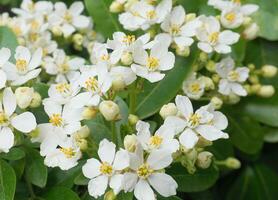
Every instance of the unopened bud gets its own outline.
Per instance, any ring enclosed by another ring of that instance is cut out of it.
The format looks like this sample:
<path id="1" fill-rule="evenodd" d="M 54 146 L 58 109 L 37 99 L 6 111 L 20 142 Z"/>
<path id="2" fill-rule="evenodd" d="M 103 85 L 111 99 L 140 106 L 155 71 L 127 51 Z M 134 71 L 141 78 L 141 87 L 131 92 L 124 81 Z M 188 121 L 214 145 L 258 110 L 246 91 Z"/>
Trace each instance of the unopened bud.
<path id="1" fill-rule="evenodd" d="M 126 86 L 125 82 L 122 76 L 120 75 L 119 75 L 115 77 L 114 78 L 112 82 L 112 87 L 114 91 L 119 91 L 123 90 Z"/>
<path id="2" fill-rule="evenodd" d="M 213 96 L 215 97 L 212 97 L 211 101 L 210 101 L 214 108 L 216 109 L 220 109 L 222 107 L 223 103 L 222 99 L 219 98 L 219 97 Z"/>
<path id="3" fill-rule="evenodd" d="M 21 109 L 24 109 L 28 107 L 31 103 L 34 92 L 34 89 L 33 88 L 25 87 L 20 87 L 15 90 L 15 93 L 17 104 Z"/>
<path id="4" fill-rule="evenodd" d="M 80 138 L 87 138 L 90 134 L 90 130 L 87 125 L 83 125 L 85 126 L 82 126 L 79 130 L 75 132 L 75 136 L 76 136 Z"/>
<path id="5" fill-rule="evenodd" d="M 131 65 L 133 62 L 133 57 L 131 53 L 129 52 L 124 52 L 121 58 L 121 61 L 123 65 Z"/>
<path id="6" fill-rule="evenodd" d="M 87 150 L 88 146 L 88 143 L 86 139 L 81 139 L 83 138 L 79 139 L 76 141 L 76 142 L 81 151 L 83 151 Z"/>
<path id="7" fill-rule="evenodd" d="M 278 69 L 277 67 L 270 65 L 264 65 L 261 70 L 262 70 L 262 76 L 267 78 L 271 78 L 275 76 L 276 76 Z"/>
<path id="8" fill-rule="evenodd" d="M 190 48 L 188 47 L 181 47 L 177 45 L 176 50 L 176 54 L 183 57 L 188 57 L 190 54 Z"/>
<path id="9" fill-rule="evenodd" d="M 240 97 L 235 94 L 230 94 L 228 97 L 228 103 L 233 104 L 235 104 L 239 102 L 240 101 Z"/>
<path id="10" fill-rule="evenodd" d="M 114 121 L 119 119 L 120 115 L 120 111 L 119 107 L 115 102 L 108 100 L 106 101 L 102 101 L 99 106 L 99 109 L 102 114 L 107 121 Z"/>
<path id="11" fill-rule="evenodd" d="M 257 93 L 257 95 L 265 98 L 268 98 L 273 96 L 275 92 L 275 88 L 271 85 L 263 85 L 265 86 L 261 86 Z"/>
<path id="12" fill-rule="evenodd" d="M 253 74 L 254 75 L 250 75 L 248 79 L 252 84 L 258 84 L 259 82 L 259 77 L 257 75 Z"/>
<path id="13" fill-rule="evenodd" d="M 116 196 L 113 191 L 114 190 L 110 190 L 106 192 L 104 196 L 104 200 L 116 200 Z"/>
<path id="14" fill-rule="evenodd" d="M 255 23 L 251 23 L 253 24 L 248 25 L 243 32 L 243 37 L 248 40 L 252 40 L 256 38 L 258 34 L 259 30 L 259 26 Z"/>
<path id="15" fill-rule="evenodd" d="M 253 84 L 255 85 L 251 85 L 250 88 L 250 92 L 251 94 L 255 94 L 258 93 L 259 89 L 260 91 L 261 85 L 259 84 Z"/>
<path id="16" fill-rule="evenodd" d="M 251 24 L 252 20 L 252 18 L 250 17 L 245 17 L 243 23 L 244 26 L 247 26 Z"/>
<path id="17" fill-rule="evenodd" d="M 169 116 L 175 116 L 177 114 L 178 110 L 175 104 L 173 103 L 169 103 L 164 105 L 163 106 L 160 111 L 159 113 L 162 118 L 164 119 Z"/>
<path id="18" fill-rule="evenodd" d="M 22 46 L 25 46 L 26 44 L 26 42 L 24 38 L 20 37 L 18 37 L 17 40 L 18 44 Z"/>
<path id="19" fill-rule="evenodd" d="M 124 146 L 126 150 L 130 152 L 134 152 L 136 149 L 137 144 L 137 140 L 136 135 L 132 134 L 134 135 L 126 135 L 124 139 Z"/>
<path id="20" fill-rule="evenodd" d="M 83 110 L 82 114 L 82 118 L 88 120 L 94 118 L 98 112 L 98 109 L 95 107 L 87 107 Z"/>
<path id="21" fill-rule="evenodd" d="M 118 13 L 123 11 L 124 9 L 124 5 L 116 1 L 114 1 L 110 6 L 109 11 L 110 9 L 110 12 L 114 13 Z"/>
<path id="22" fill-rule="evenodd" d="M 204 76 L 202 76 L 199 78 L 202 83 L 204 83 L 206 91 L 207 90 L 211 90 L 215 89 L 215 86 L 212 79 L 208 77 Z"/>
<path id="23" fill-rule="evenodd" d="M 30 105 L 29 105 L 31 108 L 35 108 L 40 106 L 42 101 L 42 97 L 41 96 L 38 92 L 34 92 L 32 96 L 32 99 Z"/>
<path id="24" fill-rule="evenodd" d="M 209 60 L 205 66 L 208 71 L 211 72 L 215 72 L 215 70 L 216 66 L 214 61 L 210 60 Z"/>
<path id="25" fill-rule="evenodd" d="M 204 63 L 207 62 L 208 58 L 208 54 L 204 52 L 201 52 L 199 56 L 199 60 Z"/>
<path id="26" fill-rule="evenodd" d="M 205 169 L 209 168 L 212 162 L 212 160 L 213 154 L 209 152 L 205 151 L 200 153 L 199 152 L 196 163 L 198 167 L 202 168 L 200 169 Z"/>
<path id="27" fill-rule="evenodd" d="M 51 30 L 55 37 L 56 36 L 61 36 L 63 33 L 60 27 L 58 26 L 54 26 Z"/>
<path id="28" fill-rule="evenodd" d="M 83 36 L 81 34 L 77 33 L 73 35 L 72 39 L 74 44 L 79 45 L 77 46 L 81 46 L 83 42 Z"/>
<path id="29" fill-rule="evenodd" d="M 139 120 L 138 116 L 131 114 L 129 114 L 128 119 L 129 124 L 134 125 L 139 121 Z"/>
<path id="30" fill-rule="evenodd" d="M 248 66 L 247 66 L 251 72 L 252 71 L 256 69 L 254 68 L 256 68 L 254 64 L 248 64 Z"/>
<path id="31" fill-rule="evenodd" d="M 217 74 L 213 74 L 212 77 L 213 82 L 216 84 L 218 84 L 220 80 L 220 76 Z"/>
<path id="32" fill-rule="evenodd" d="M 186 15 L 186 22 L 192 21 L 192 20 L 196 19 L 196 14 L 194 13 L 190 13 Z"/>
<path id="33" fill-rule="evenodd" d="M 239 160 L 235 158 L 231 157 L 230 157 L 226 159 L 225 164 L 228 168 L 233 169 L 239 169 L 241 166 L 241 164 Z"/>

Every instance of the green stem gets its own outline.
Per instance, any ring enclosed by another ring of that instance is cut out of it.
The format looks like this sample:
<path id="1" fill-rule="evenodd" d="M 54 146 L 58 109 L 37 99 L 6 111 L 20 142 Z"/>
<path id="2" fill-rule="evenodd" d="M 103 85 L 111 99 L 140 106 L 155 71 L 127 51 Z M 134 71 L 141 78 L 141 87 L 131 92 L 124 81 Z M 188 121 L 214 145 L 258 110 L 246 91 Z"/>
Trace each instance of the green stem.
<path id="1" fill-rule="evenodd" d="M 136 89 L 137 89 L 136 86 L 137 85 L 136 82 L 132 84 L 130 88 L 129 95 L 129 113 L 131 114 L 135 114 L 136 106 L 136 100 L 137 102 L 136 98 L 137 96 Z"/>
<path id="2" fill-rule="evenodd" d="M 111 130 L 112 136 L 112 140 L 114 143 L 114 145 L 115 143 L 117 147 L 118 146 L 117 139 L 116 130 L 116 126 L 115 121 L 112 121 L 111 124 Z"/>

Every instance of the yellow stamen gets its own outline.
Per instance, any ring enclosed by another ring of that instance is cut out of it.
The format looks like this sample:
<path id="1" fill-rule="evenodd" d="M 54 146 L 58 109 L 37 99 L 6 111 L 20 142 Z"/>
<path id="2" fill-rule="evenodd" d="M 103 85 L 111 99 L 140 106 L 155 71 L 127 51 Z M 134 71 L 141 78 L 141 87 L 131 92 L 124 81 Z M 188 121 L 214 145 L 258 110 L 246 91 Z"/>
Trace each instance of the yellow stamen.
<path id="1" fill-rule="evenodd" d="M 156 14 L 155 10 L 150 10 L 152 11 L 148 11 L 146 15 L 149 20 L 151 20 L 155 18 L 156 16 Z"/>
<path id="2" fill-rule="evenodd" d="M 63 120 L 60 114 L 52 114 L 52 116 L 50 118 L 49 122 L 52 123 L 53 126 L 58 126 L 56 127 L 62 126 L 63 122 Z"/>
<path id="3" fill-rule="evenodd" d="M 150 168 L 150 166 L 146 163 L 144 164 L 143 164 L 138 168 L 137 173 L 138 177 L 145 179 L 149 177 L 154 171 L 154 170 Z"/>
<path id="4" fill-rule="evenodd" d="M 234 71 L 230 71 L 228 75 L 228 79 L 231 81 L 237 81 L 239 78 L 239 73 L 237 71 L 233 70 Z"/>
<path id="5" fill-rule="evenodd" d="M 99 58 L 103 61 L 108 61 L 109 59 L 109 55 L 103 55 Z"/>
<path id="6" fill-rule="evenodd" d="M 129 45 L 133 43 L 136 39 L 135 35 L 128 35 L 124 37 L 123 42 Z"/>
<path id="7" fill-rule="evenodd" d="M 153 57 L 149 57 L 147 61 L 147 67 L 148 67 L 150 71 L 154 71 L 158 68 L 159 64 L 159 60 L 157 58 Z"/>
<path id="8" fill-rule="evenodd" d="M 69 23 L 71 23 L 73 19 L 73 18 L 72 14 L 68 11 L 66 11 L 64 16 L 64 20 Z"/>
<path id="9" fill-rule="evenodd" d="M 175 24 L 171 26 L 171 33 L 174 35 L 178 35 L 180 32 L 181 31 L 180 26 L 179 26 Z"/>
<path id="10" fill-rule="evenodd" d="M 64 74 L 68 72 L 69 72 L 70 67 L 69 66 L 67 62 L 64 62 L 64 63 L 58 66 L 58 70 L 59 72 Z"/>
<path id="11" fill-rule="evenodd" d="M 236 18 L 236 14 L 233 12 L 229 12 L 231 13 L 227 13 L 225 16 L 225 17 L 229 22 L 233 22 Z"/>
<path id="12" fill-rule="evenodd" d="M 113 170 L 112 166 L 108 163 L 107 162 L 103 162 L 100 167 L 100 172 L 105 175 L 111 176 L 113 171 Z"/>
<path id="13" fill-rule="evenodd" d="M 0 112 L 0 125 L 2 125 L 7 124 L 9 120 L 7 115 L 3 112 Z"/>
<path id="14" fill-rule="evenodd" d="M 57 84 L 55 88 L 56 88 L 56 90 L 60 93 L 68 93 L 70 90 L 70 85 L 67 83 L 59 83 L 61 84 Z"/>
<path id="15" fill-rule="evenodd" d="M 189 86 L 191 92 L 194 93 L 198 93 L 201 89 L 200 84 L 197 82 L 193 83 Z"/>
<path id="16" fill-rule="evenodd" d="M 98 82 L 96 78 L 94 77 L 90 77 L 89 79 L 85 81 L 85 85 L 87 90 L 89 91 L 96 92 L 98 89 Z"/>
<path id="17" fill-rule="evenodd" d="M 19 72 L 25 72 L 27 69 L 27 61 L 23 59 L 20 59 L 16 60 L 16 67 Z"/>
<path id="18" fill-rule="evenodd" d="M 67 158 L 69 159 L 75 156 L 76 152 L 72 149 L 74 148 L 69 147 L 71 148 L 66 148 L 60 147 L 59 149 L 66 157 Z"/>
<path id="19" fill-rule="evenodd" d="M 200 124 L 200 120 L 201 118 L 196 112 L 195 114 L 191 114 L 191 116 L 189 118 L 189 122 L 190 126 L 195 127 L 199 125 Z"/>
<path id="20" fill-rule="evenodd" d="M 156 148 L 159 148 L 163 141 L 163 138 L 157 135 L 155 135 L 151 137 L 149 141 L 150 145 Z"/>
<path id="21" fill-rule="evenodd" d="M 21 35 L 22 33 L 22 31 L 20 27 L 16 25 L 12 27 L 11 27 L 13 31 L 16 35 L 17 36 Z"/>
<path id="22" fill-rule="evenodd" d="M 219 32 L 214 32 L 210 34 L 208 38 L 209 42 L 213 44 L 215 44 L 218 40 L 219 36 Z"/>

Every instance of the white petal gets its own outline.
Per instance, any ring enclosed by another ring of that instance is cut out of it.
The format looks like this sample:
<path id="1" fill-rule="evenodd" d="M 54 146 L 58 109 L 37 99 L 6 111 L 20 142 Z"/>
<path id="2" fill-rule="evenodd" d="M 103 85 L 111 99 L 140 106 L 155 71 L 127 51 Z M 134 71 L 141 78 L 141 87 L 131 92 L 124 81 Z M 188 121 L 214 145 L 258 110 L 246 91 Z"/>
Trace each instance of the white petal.
<path id="1" fill-rule="evenodd" d="M 10 128 L 6 127 L 3 127 L 0 131 L 0 152 L 2 151 L 6 153 L 8 153 L 10 149 L 14 144 L 14 135 Z"/>
<path id="2" fill-rule="evenodd" d="M 210 44 L 202 42 L 200 42 L 197 44 L 198 48 L 207 53 L 211 53 L 213 50 Z"/>
<path id="3" fill-rule="evenodd" d="M 221 94 L 228 95 L 231 93 L 231 84 L 225 79 L 221 79 L 219 83 L 219 91 Z"/>
<path id="4" fill-rule="evenodd" d="M 84 29 L 88 27 L 90 23 L 90 21 L 88 17 L 84 16 L 77 16 L 73 18 L 73 24 L 76 28 L 80 29 Z"/>
<path id="5" fill-rule="evenodd" d="M 231 88 L 234 93 L 240 96 L 247 96 L 247 92 L 241 84 L 235 83 L 231 83 Z"/>
<path id="6" fill-rule="evenodd" d="M 122 170 L 128 167 L 129 165 L 129 156 L 127 151 L 122 149 L 120 150 L 116 153 L 115 158 L 113 164 L 113 169 L 118 170 Z"/>
<path id="7" fill-rule="evenodd" d="M 165 77 L 165 74 L 162 74 L 158 72 L 151 72 L 149 73 L 145 76 L 141 76 L 146 79 L 150 82 L 153 83 L 157 82 L 161 80 Z"/>
<path id="8" fill-rule="evenodd" d="M 222 113 L 218 111 L 214 111 L 213 114 L 213 127 L 214 125 L 217 129 L 222 130 L 226 129 L 228 125 L 228 121 L 225 115 Z"/>
<path id="9" fill-rule="evenodd" d="M 192 130 L 188 128 L 180 135 L 179 140 L 182 145 L 188 149 L 190 149 L 194 147 L 197 143 L 199 139 L 195 132 Z"/>
<path id="10" fill-rule="evenodd" d="M 95 198 L 97 198 L 103 195 L 105 192 L 108 185 L 108 177 L 103 175 L 101 176 L 99 176 L 89 181 L 88 188 L 89 194 Z"/>
<path id="11" fill-rule="evenodd" d="M 171 13 L 171 24 L 179 25 L 180 26 L 184 23 L 185 17 L 185 11 L 183 7 L 181 6 L 177 6 L 175 7 L 174 7 Z"/>
<path id="12" fill-rule="evenodd" d="M 11 123 L 13 126 L 15 128 L 20 131 L 24 133 L 28 133 L 35 129 L 37 125 L 36 120 L 34 116 L 31 112 L 25 112 L 12 118 Z"/>
<path id="13" fill-rule="evenodd" d="M 164 197 L 168 197 L 171 196 L 176 195 L 176 190 L 178 186 L 178 185 L 174 179 L 170 176 L 164 173 L 153 173 L 148 179 L 148 180 L 150 184 L 158 193 Z"/>
<path id="14" fill-rule="evenodd" d="M 137 174 L 135 173 L 128 172 L 124 174 L 123 188 L 125 192 L 129 192 L 133 191 L 136 185 L 138 178 Z"/>
<path id="15" fill-rule="evenodd" d="M 110 180 L 110 181 L 109 185 L 111 189 L 112 188 L 115 195 L 116 195 L 123 189 L 123 185 L 124 175 L 120 174 L 115 174 L 117 175 L 112 176 Z"/>
<path id="16" fill-rule="evenodd" d="M 4 88 L 6 84 L 7 78 L 6 73 L 2 70 L 0 68 L 0 89 Z"/>
<path id="17" fill-rule="evenodd" d="M 81 1 L 77 1 L 72 4 L 71 5 L 69 9 L 70 13 L 74 15 L 78 15 L 81 14 L 84 9 L 84 6 L 82 2 Z"/>
<path id="18" fill-rule="evenodd" d="M 240 37 L 241 36 L 237 33 L 227 30 L 224 31 L 219 34 L 219 42 L 223 44 L 230 45 L 235 43 L 238 42 L 238 41 Z"/>
<path id="19" fill-rule="evenodd" d="M 41 48 L 40 48 L 36 50 L 33 55 L 28 67 L 28 70 L 31 70 L 36 68 L 41 64 L 42 60 L 42 55 L 43 53 Z"/>
<path id="20" fill-rule="evenodd" d="M 186 126 L 187 125 L 185 120 L 175 116 L 170 116 L 166 118 L 164 122 L 163 126 L 166 126 L 166 129 L 171 133 L 176 134 L 174 135 L 181 133 L 184 129 Z"/>
<path id="21" fill-rule="evenodd" d="M 29 72 L 23 76 L 18 76 L 18 78 L 14 80 L 11 84 L 12 85 L 16 86 L 21 85 L 32 79 L 36 78 L 40 73 L 41 71 L 41 69 L 37 69 L 33 70 Z"/>
<path id="22" fill-rule="evenodd" d="M 0 68 L 8 61 L 11 55 L 11 53 L 10 49 L 6 48 L 4 48 L 4 47 L 0 49 Z"/>
<path id="23" fill-rule="evenodd" d="M 5 88 L 4 92 L 3 93 L 3 102 L 4 110 L 6 115 L 11 116 L 14 112 L 16 108 L 16 98 L 12 90 L 10 89 L 12 88 Z"/>
<path id="24" fill-rule="evenodd" d="M 193 112 L 193 107 L 191 102 L 189 98 L 185 96 L 178 95 L 175 100 L 176 105 L 178 109 L 185 118 L 188 118 Z"/>
<path id="25" fill-rule="evenodd" d="M 140 120 L 136 123 L 136 127 L 138 139 L 141 143 L 147 143 L 150 137 L 151 137 L 150 128 L 150 124 L 146 122 Z"/>
<path id="26" fill-rule="evenodd" d="M 137 184 L 136 184 L 134 192 L 135 197 L 139 200 L 154 200 L 156 199 L 153 191 L 147 182 L 148 181 L 146 181 L 142 179 L 141 178 Z"/>
<path id="27" fill-rule="evenodd" d="M 255 12 L 259 9 L 259 6 L 254 4 L 249 4 L 245 5 L 241 6 L 241 7 L 240 9 L 243 14 L 247 16 L 250 15 Z"/>
<path id="28" fill-rule="evenodd" d="M 115 151 L 116 145 L 114 143 L 110 142 L 106 139 L 103 139 L 100 143 L 99 145 L 98 154 L 102 162 L 109 162 L 107 163 L 112 164 L 113 161 L 115 156 Z"/>
<path id="29" fill-rule="evenodd" d="M 152 151 L 150 155 L 149 155 L 147 159 L 147 163 L 149 164 L 152 169 L 156 170 L 163 169 L 171 164 L 173 160 L 171 154 L 168 150 L 156 150 Z"/>
<path id="30" fill-rule="evenodd" d="M 175 55 L 171 52 L 169 52 L 165 54 L 160 60 L 161 63 L 159 69 L 165 71 L 165 70 L 169 70 L 173 68 L 174 67 L 175 59 Z"/>
<path id="31" fill-rule="evenodd" d="M 16 49 L 15 58 L 16 60 L 20 59 L 25 60 L 28 64 L 31 58 L 31 54 L 28 48 L 22 46 L 18 46 Z"/>
<path id="32" fill-rule="evenodd" d="M 90 160 L 89 158 L 82 168 L 82 173 L 83 171 L 84 176 L 90 179 L 92 179 L 100 175 L 101 173 L 99 169 L 101 164 L 97 159 L 91 158 Z"/>
<path id="33" fill-rule="evenodd" d="M 219 130 L 213 126 L 209 125 L 201 125 L 197 127 L 196 130 L 199 134 L 207 140 L 210 141 L 214 141 L 218 139 L 222 138 L 226 139 L 230 137 L 225 133 L 220 130 Z"/>
<path id="34" fill-rule="evenodd" d="M 224 54 L 230 53 L 232 50 L 230 46 L 222 44 L 219 44 L 214 47 L 214 48 L 217 53 Z"/>

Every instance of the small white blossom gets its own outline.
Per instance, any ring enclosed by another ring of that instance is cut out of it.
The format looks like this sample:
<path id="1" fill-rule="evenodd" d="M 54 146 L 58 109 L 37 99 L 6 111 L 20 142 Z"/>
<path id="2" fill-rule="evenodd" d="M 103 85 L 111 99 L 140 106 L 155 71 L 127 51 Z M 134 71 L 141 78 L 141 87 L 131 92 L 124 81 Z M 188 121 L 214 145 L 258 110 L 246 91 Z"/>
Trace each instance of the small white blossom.
<path id="1" fill-rule="evenodd" d="M 0 89 L 4 88 L 6 86 L 7 76 L 5 72 L 6 71 L 3 71 L 4 66 L 7 64 L 9 64 L 8 61 L 9 60 L 11 55 L 11 51 L 7 48 L 1 48 L 0 51 Z"/>
<path id="2" fill-rule="evenodd" d="M 191 77 L 184 81 L 183 86 L 182 88 L 184 92 L 189 98 L 197 100 L 198 98 L 199 100 L 201 96 L 202 97 L 205 91 L 205 84 L 202 80 L 201 78 L 196 78 L 196 73 L 194 73 Z"/>

